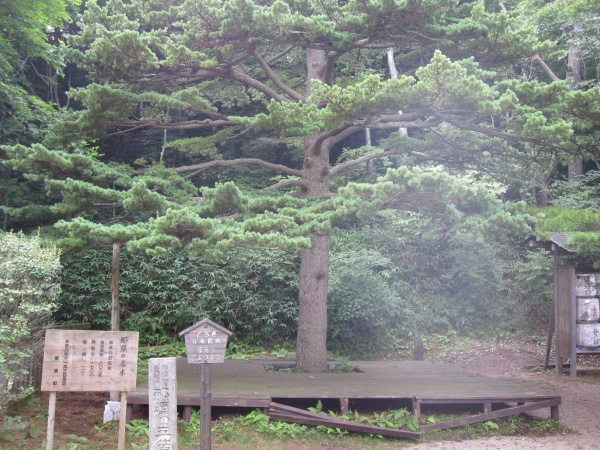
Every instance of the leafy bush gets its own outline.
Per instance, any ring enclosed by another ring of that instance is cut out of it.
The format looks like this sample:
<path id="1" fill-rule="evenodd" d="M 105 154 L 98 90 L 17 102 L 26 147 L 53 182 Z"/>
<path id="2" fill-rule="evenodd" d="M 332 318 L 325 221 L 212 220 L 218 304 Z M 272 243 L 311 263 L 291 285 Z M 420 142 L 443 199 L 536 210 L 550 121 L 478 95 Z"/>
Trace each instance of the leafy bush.
<path id="1" fill-rule="evenodd" d="M 589 171 L 584 176 L 575 178 L 574 180 L 564 181 L 557 181 L 553 183 L 550 190 L 551 204 L 557 208 L 567 210 L 584 209 L 589 212 L 600 213 L 600 203 L 598 199 L 600 196 L 600 171 Z"/>
<path id="2" fill-rule="evenodd" d="M 384 255 L 372 249 L 358 249 L 353 252 L 335 253 L 331 259 L 331 273 L 328 302 L 328 348 L 347 354 L 363 354 L 370 353 L 380 346 L 384 330 L 394 325 L 401 313 L 401 301 L 398 295 L 389 284 L 388 280 L 395 269 L 392 262 Z"/>
<path id="3" fill-rule="evenodd" d="M 237 249 L 228 253 L 225 259 L 217 263 L 180 252 L 173 252 L 163 257 L 135 254 L 124 250 L 121 254 L 120 300 L 123 329 L 140 331 L 141 344 L 165 344 L 173 341 L 179 331 L 206 317 L 234 331 L 232 339 L 260 344 L 267 340 L 272 342 L 290 339 L 295 335 L 297 315 L 297 261 L 294 256 L 282 251 L 260 251 Z M 107 329 L 110 325 L 111 296 L 108 286 L 111 274 L 111 250 L 90 250 L 77 254 L 69 254 L 64 257 L 63 288 L 56 320 L 63 322 L 91 322 L 94 329 Z"/>
<path id="4" fill-rule="evenodd" d="M 409 346 L 415 324 L 424 333 L 444 333 L 451 329 L 468 334 L 497 336 L 502 332 L 537 331 L 545 324 L 551 291 L 551 264 L 545 254 L 531 254 L 518 248 L 519 239 L 509 234 L 484 241 L 467 230 L 452 230 L 441 221 L 416 214 L 403 214 L 392 210 L 377 213 L 367 224 L 351 226 L 333 237 L 328 318 L 328 348 L 356 355 L 377 352 L 387 347 Z"/>
<path id="5" fill-rule="evenodd" d="M 59 274 L 61 268 L 59 251 L 53 246 L 42 244 L 37 236 L 28 238 L 21 233 L 0 233 L 0 335 L 0 415 L 3 415 L 8 404 L 26 396 L 32 391 L 32 387 L 24 386 L 15 390 L 12 386 L 27 373 L 27 367 L 43 350 L 44 327 L 48 324 L 55 307 L 54 301 L 60 293 Z"/>
<path id="6" fill-rule="evenodd" d="M 501 321 L 500 325 L 506 332 L 513 333 L 530 334 L 535 333 L 547 326 L 553 298 L 553 258 L 551 253 L 542 249 L 534 250 L 512 249 L 503 257 L 504 265 L 504 283 L 507 289 L 504 302 L 502 304 Z"/>

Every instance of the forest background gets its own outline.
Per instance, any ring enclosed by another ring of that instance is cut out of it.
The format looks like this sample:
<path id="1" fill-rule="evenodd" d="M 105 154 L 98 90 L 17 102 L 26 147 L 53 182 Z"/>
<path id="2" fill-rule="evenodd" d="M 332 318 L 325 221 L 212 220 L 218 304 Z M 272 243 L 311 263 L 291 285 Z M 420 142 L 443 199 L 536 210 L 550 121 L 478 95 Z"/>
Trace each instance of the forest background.
<path id="1" fill-rule="evenodd" d="M 2 135 L 0 196 L 3 230 L 38 231 L 62 248 L 61 288 L 53 318 L 57 323 L 91 322 L 94 329 L 111 328 L 111 293 L 119 296 L 121 328 L 140 331 L 143 345 L 172 343 L 180 330 L 207 316 L 233 331 L 233 345 L 297 346 L 300 367 L 321 371 L 326 349 L 351 357 L 381 355 L 411 347 L 415 328 L 423 335 L 457 332 L 499 339 L 511 333 L 537 333 L 547 325 L 552 295 L 551 255 L 518 247 L 532 233 L 544 238 L 548 231 L 569 231 L 581 263 L 597 263 L 599 231 L 600 9 L 593 1 L 530 0 L 509 2 L 382 1 L 362 2 L 142 1 L 75 2 L 18 0 L 0 6 L 0 112 Z M 114 282 L 114 252 L 121 253 L 118 291 Z"/>

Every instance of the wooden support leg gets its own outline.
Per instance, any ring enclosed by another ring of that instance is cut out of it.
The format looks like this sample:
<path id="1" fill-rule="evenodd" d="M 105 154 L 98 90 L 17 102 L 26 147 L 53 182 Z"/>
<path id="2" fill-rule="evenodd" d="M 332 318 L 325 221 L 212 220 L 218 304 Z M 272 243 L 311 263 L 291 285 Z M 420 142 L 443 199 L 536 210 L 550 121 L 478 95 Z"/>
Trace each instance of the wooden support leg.
<path id="1" fill-rule="evenodd" d="M 192 407 L 189 405 L 185 405 L 183 411 L 183 419 L 185 423 L 189 423 L 190 421 L 192 411 Z"/>
<path id="2" fill-rule="evenodd" d="M 342 415 L 346 415 L 348 413 L 349 409 L 349 399 L 347 398 L 340 398 L 340 412 Z"/>
<path id="3" fill-rule="evenodd" d="M 551 419 L 558 422 L 559 420 L 559 406 L 557 405 L 551 407 Z"/>
<path id="4" fill-rule="evenodd" d="M 118 446 L 118 450 L 125 450 L 125 442 L 126 420 L 126 410 L 128 405 L 127 402 L 127 392 L 120 392 L 120 410 L 119 429 Z"/>
<path id="5" fill-rule="evenodd" d="M 129 424 L 131 421 L 133 417 L 133 404 L 127 404 L 126 411 L 126 424 Z"/>
<path id="6" fill-rule="evenodd" d="M 413 414 L 417 420 L 421 418 L 421 404 L 419 400 L 415 398 L 413 398 L 412 405 L 413 410 Z"/>
<path id="7" fill-rule="evenodd" d="M 547 370 L 549 366 L 549 361 L 550 357 L 552 340 L 554 331 L 555 323 L 555 301 L 553 300 L 549 319 L 547 332 L 546 347 L 545 359 L 544 364 L 544 370 Z"/>
<path id="8" fill-rule="evenodd" d="M 490 413 L 492 410 L 492 406 L 491 402 L 486 402 L 484 403 L 483 412 L 486 413 Z"/>
<path id="9" fill-rule="evenodd" d="M 563 360 L 562 356 L 558 356 L 557 354 L 556 359 L 556 373 L 560 375 L 564 374 L 563 373 Z"/>
<path id="10" fill-rule="evenodd" d="M 201 441 L 200 450 L 211 450 L 211 370 L 211 364 L 205 363 L 200 364 L 201 370 L 201 399 L 200 403 L 201 425 L 201 431 L 200 435 Z"/>
<path id="11" fill-rule="evenodd" d="M 577 358 L 575 353 L 573 351 L 573 355 L 570 360 L 570 376 L 574 378 L 577 376 Z"/>
<path id="12" fill-rule="evenodd" d="M 49 399 L 49 409 L 48 414 L 47 429 L 46 450 L 52 450 L 53 446 L 54 438 L 54 434 L 55 416 L 56 406 L 57 392 L 50 392 Z"/>

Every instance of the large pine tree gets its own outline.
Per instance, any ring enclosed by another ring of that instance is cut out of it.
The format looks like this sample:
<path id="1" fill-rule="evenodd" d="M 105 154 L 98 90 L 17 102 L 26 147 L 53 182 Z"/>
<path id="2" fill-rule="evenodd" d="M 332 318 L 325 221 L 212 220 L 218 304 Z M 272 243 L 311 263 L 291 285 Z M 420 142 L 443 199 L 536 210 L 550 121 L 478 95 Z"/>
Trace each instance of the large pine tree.
<path id="1" fill-rule="evenodd" d="M 479 214 L 501 214 L 492 194 L 480 184 L 449 174 L 448 170 L 478 169 L 504 176 L 533 155 L 552 150 L 570 136 L 571 128 L 555 107 L 569 91 L 565 83 L 546 84 L 522 81 L 518 64 L 543 50 L 530 30 L 519 28 L 508 13 L 486 12 L 483 2 L 434 0 L 300 1 L 204 0 L 109 0 L 104 8 L 91 1 L 78 23 L 81 31 L 69 39 L 72 60 L 88 72 L 91 84 L 70 94 L 83 105 L 83 110 L 67 113 L 46 146 L 8 148 L 13 168 L 47 180 L 48 192 L 60 201 L 45 208 L 54 218 L 80 216 L 57 224 L 80 242 L 128 242 L 131 247 L 158 251 L 183 245 L 207 254 L 228 246 L 303 246 L 300 278 L 297 365 L 311 371 L 326 371 L 327 292 L 331 227 L 346 217 L 365 216 L 385 207 L 424 212 L 453 221 L 468 217 L 473 227 Z M 170 151 L 185 155 L 192 163 L 165 169 L 162 164 L 145 169 L 106 165 L 81 150 L 80 140 L 152 130 L 163 131 L 164 141 L 157 161 Z M 203 189 L 201 198 L 195 197 L 190 182 L 211 171 L 256 166 L 279 178 L 244 192 L 230 182 Z M 282 137 L 298 142 L 299 165 L 283 163 L 275 145 L 261 159 L 247 151 L 255 141 L 279 142 Z M 388 137 L 376 147 L 364 146 L 337 164 L 338 146 L 368 129 Z M 344 183 L 339 176 L 351 169 L 383 161 L 393 169 L 370 183 Z M 102 207 L 112 211 L 113 215 L 85 215 L 80 212 Z M 114 221 L 123 216 L 124 223 L 99 225 L 100 218 Z M 431 167 L 432 161 L 447 168 L 418 168 L 416 163 Z"/>

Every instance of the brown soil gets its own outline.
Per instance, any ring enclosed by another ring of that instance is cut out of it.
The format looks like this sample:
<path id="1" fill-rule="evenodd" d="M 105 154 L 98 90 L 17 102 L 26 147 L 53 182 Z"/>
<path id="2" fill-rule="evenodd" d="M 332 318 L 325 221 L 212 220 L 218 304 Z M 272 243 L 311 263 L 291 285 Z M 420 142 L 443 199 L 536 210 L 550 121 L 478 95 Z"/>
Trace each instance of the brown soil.
<path id="1" fill-rule="evenodd" d="M 561 395 L 562 403 L 559 408 L 560 423 L 570 431 L 562 434 L 540 437 L 497 437 L 458 442 L 446 442 L 419 444 L 407 448 L 420 450 L 429 449 L 460 450 L 481 449 L 518 449 L 522 450 L 539 449 L 600 449 L 600 435 L 598 428 L 600 413 L 600 356 L 578 356 L 578 374 L 577 378 L 556 374 L 553 370 L 543 371 L 545 351 L 545 341 L 533 340 L 520 340 L 501 344 L 475 343 L 467 348 L 440 354 L 438 361 L 488 376 L 530 383 L 552 395 Z M 549 418 L 549 409 L 533 414 L 539 418 Z M 554 356 L 551 355 L 550 364 L 554 364 Z"/>
<path id="2" fill-rule="evenodd" d="M 598 430 L 598 419 L 600 415 L 600 357 L 588 356 L 578 359 L 580 374 L 574 379 L 566 375 L 560 376 L 551 371 L 542 371 L 544 356 L 544 343 L 533 340 L 520 340 L 501 344 L 472 342 L 460 349 L 445 349 L 441 346 L 434 347 L 427 356 L 436 361 L 488 376 L 530 383 L 541 389 L 547 390 L 549 394 L 561 396 L 560 423 L 571 431 L 544 437 L 497 437 L 457 442 L 428 442 L 407 446 L 401 448 L 422 450 L 429 449 L 465 450 L 476 449 L 600 449 L 600 434 Z M 92 448 L 99 448 L 97 427 L 102 427 L 102 417 L 108 394 L 59 393 L 56 412 L 55 433 L 58 438 L 56 448 L 67 448 L 75 442 L 81 450 L 92 446 L 85 442 L 97 442 Z M 43 431 L 39 439 L 27 439 L 20 443 L 20 447 L 0 442 L 0 449 L 24 448 L 30 450 L 40 449 L 45 432 L 46 420 L 43 416 L 48 404 L 47 395 L 43 395 L 40 404 L 29 408 L 34 410 L 38 417 L 34 422 Z M 103 433 L 103 439 L 115 440 L 100 448 L 113 449 L 117 447 L 117 427 L 111 431 Z M 312 450 L 317 447 L 297 443 L 288 447 L 289 449 Z M 549 418 L 549 411 L 543 410 L 535 416 L 542 418 Z M 212 446 L 219 449 L 237 448 L 231 444 Z M 64 439 L 71 434 L 75 440 Z M 343 448 L 329 445 L 328 449 Z"/>

